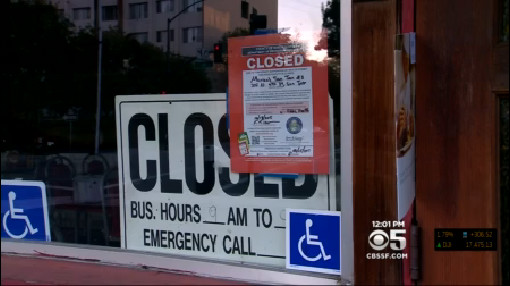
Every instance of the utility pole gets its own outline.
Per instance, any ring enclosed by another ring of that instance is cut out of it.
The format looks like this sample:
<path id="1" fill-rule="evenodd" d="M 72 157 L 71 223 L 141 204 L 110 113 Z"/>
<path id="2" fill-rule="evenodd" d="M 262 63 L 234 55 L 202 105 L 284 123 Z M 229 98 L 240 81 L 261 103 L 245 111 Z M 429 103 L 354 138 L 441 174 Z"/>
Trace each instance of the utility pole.
<path id="1" fill-rule="evenodd" d="M 101 89 L 102 67 L 102 41 L 101 18 L 101 0 L 95 0 L 95 22 L 96 30 L 98 34 L 98 47 L 97 70 L 97 77 L 96 100 L 96 113 L 95 136 L 95 146 L 94 153 L 99 155 L 100 135 L 100 131 L 101 109 Z"/>

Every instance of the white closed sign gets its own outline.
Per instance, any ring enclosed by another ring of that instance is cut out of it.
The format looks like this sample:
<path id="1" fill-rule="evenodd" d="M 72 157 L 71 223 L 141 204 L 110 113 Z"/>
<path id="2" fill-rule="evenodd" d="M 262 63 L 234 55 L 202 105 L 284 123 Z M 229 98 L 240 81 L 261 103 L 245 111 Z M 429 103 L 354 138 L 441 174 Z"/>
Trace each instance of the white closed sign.
<path id="1" fill-rule="evenodd" d="M 286 263 L 286 208 L 324 210 L 336 209 L 336 199 L 333 181 L 326 175 L 302 175 L 295 177 L 270 177 L 257 174 L 236 174 L 230 172 L 229 148 L 229 134 L 227 124 L 225 94 L 185 94 L 181 95 L 133 95 L 116 97 L 118 152 L 120 182 L 122 247 L 127 249 L 184 255 L 242 262 L 248 262 L 276 266 L 284 268 Z"/>

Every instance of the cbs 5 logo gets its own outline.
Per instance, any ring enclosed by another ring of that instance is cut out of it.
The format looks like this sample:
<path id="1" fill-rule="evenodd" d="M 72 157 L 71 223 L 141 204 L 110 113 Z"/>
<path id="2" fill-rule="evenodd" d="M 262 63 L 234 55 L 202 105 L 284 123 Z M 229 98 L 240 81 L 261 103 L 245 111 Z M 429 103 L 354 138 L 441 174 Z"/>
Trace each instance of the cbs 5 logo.
<path id="1" fill-rule="evenodd" d="M 386 248 L 388 244 L 390 244 L 390 248 L 395 251 L 400 251 L 405 249 L 406 245 L 406 240 L 405 236 L 406 230 L 404 229 L 390 229 L 389 236 L 384 230 L 380 229 L 375 229 L 369 236 L 368 241 L 371 247 L 376 251 L 380 251 Z"/>

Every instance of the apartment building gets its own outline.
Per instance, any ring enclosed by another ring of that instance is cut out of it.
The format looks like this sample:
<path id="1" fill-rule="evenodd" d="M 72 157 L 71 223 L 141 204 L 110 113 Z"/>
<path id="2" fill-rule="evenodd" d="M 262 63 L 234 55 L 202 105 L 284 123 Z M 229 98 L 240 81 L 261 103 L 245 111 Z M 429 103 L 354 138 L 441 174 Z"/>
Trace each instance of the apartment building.
<path id="1" fill-rule="evenodd" d="M 165 51 L 168 50 L 167 43 L 170 36 L 170 52 L 183 56 L 209 60 L 215 42 L 219 41 L 224 33 L 240 28 L 249 28 L 249 14 L 259 14 L 267 16 L 267 27 L 277 27 L 278 7 L 278 1 L 269 0 L 129 0 L 52 0 L 48 2 L 54 5 L 74 24 L 76 29 L 81 29 L 94 26 L 96 11 L 96 7 L 99 7 L 101 30 L 117 29 L 141 42 L 149 42 Z M 170 28 L 168 32 L 168 22 L 170 22 Z"/>

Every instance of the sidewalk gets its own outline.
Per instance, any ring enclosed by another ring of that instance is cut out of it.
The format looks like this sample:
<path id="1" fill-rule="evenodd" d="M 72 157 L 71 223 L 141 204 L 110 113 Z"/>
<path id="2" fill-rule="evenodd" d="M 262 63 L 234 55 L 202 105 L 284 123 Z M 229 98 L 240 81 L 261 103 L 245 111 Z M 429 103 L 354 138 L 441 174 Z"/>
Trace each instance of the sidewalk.
<path id="1" fill-rule="evenodd" d="M 186 273 L 140 267 L 141 268 L 126 267 L 115 265 L 108 265 L 91 261 L 75 260 L 19 255 L 1 254 L 1 285 L 35 285 L 39 284 L 52 285 L 250 285 L 244 282 L 240 282 L 195 276 L 194 273 Z"/>

